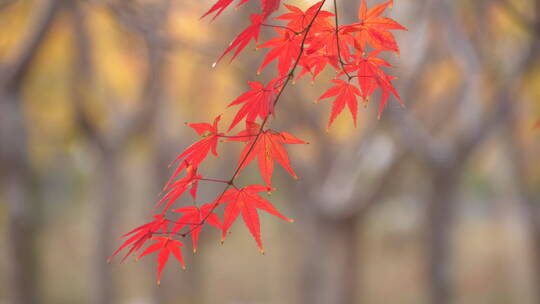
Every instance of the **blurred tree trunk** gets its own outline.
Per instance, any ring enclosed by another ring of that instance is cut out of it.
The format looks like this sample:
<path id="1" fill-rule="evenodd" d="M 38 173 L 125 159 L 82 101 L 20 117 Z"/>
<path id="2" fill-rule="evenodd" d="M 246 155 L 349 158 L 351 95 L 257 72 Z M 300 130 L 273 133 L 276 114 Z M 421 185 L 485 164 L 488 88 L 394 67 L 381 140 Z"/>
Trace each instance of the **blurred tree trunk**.
<path id="1" fill-rule="evenodd" d="M 535 282 L 534 289 L 536 302 L 540 302 L 540 207 L 538 198 L 535 195 L 535 188 L 529 179 L 529 169 L 527 166 L 527 160 L 526 149 L 519 140 L 520 136 L 519 117 L 525 113 L 519 112 L 521 108 L 515 99 L 515 92 L 523 80 L 535 67 L 540 51 L 540 0 L 532 1 L 534 14 L 532 18 L 528 18 L 520 13 L 512 3 L 508 1 L 502 1 L 503 6 L 509 11 L 511 15 L 518 18 L 521 24 L 529 34 L 530 38 L 526 52 L 521 57 L 521 61 L 516 64 L 516 67 L 507 79 L 503 79 L 500 85 L 501 89 L 497 96 L 507 104 L 503 127 L 503 138 L 505 142 L 505 146 L 512 171 L 512 179 L 518 195 L 519 200 L 523 207 L 531 235 L 531 241 L 533 256 L 532 262 L 534 270 Z"/>
<path id="2" fill-rule="evenodd" d="M 371 210 L 388 193 L 387 187 L 396 177 L 397 173 L 404 161 L 406 154 L 402 153 L 388 160 L 374 177 L 362 174 L 370 161 L 358 161 L 364 158 L 365 153 L 374 142 L 369 138 L 362 138 L 358 144 L 353 144 L 339 152 L 333 150 L 334 146 L 326 142 L 327 136 L 320 135 L 316 137 L 323 142 L 316 143 L 320 147 L 319 160 L 313 161 L 322 165 L 316 167 L 310 166 L 301 169 L 302 182 L 294 186 L 297 213 L 302 215 L 302 225 L 298 225 L 302 250 L 300 286 L 301 294 L 300 303 L 311 304 L 321 304 L 332 303 L 339 304 L 358 303 L 362 285 L 359 279 L 358 271 L 362 262 L 360 239 L 366 226 L 366 221 Z M 310 114 L 303 116 L 304 123 L 317 127 Z"/>
<path id="3" fill-rule="evenodd" d="M 454 200 L 458 184 L 458 177 L 457 173 L 461 169 L 450 166 L 439 167 L 431 174 L 432 182 L 432 190 L 428 204 L 428 219 L 429 226 L 427 231 L 428 237 L 427 245 L 429 272 L 429 277 L 431 297 L 431 303 L 442 304 L 452 303 L 452 292 L 453 288 L 452 279 L 453 266 L 451 256 L 453 255 L 452 236 L 452 230 L 454 219 L 456 202 Z"/>
<path id="4" fill-rule="evenodd" d="M 71 1 L 68 6 L 72 18 L 74 46 L 75 53 L 72 66 L 72 77 L 73 81 L 72 90 L 76 116 L 79 124 L 95 150 L 95 160 L 97 165 L 95 179 L 97 189 L 95 223 L 96 235 L 93 258 L 93 278 L 90 298 L 93 304 L 108 304 L 113 303 L 115 287 L 111 273 L 110 265 L 105 264 L 107 259 L 113 251 L 113 224 L 118 212 L 120 197 L 121 181 L 116 148 L 100 132 L 94 125 L 86 113 L 85 106 L 90 94 L 93 81 L 93 70 L 91 54 L 92 49 L 88 30 L 86 24 L 86 17 L 82 10 L 79 1 Z"/>
<path id="5" fill-rule="evenodd" d="M 540 302 L 540 265 L 540 202 L 534 196 L 534 190 L 529 179 L 530 174 L 527 165 L 526 149 L 519 140 L 519 108 L 517 104 L 513 104 L 510 116 L 510 120 L 503 130 L 503 138 L 510 165 L 512 170 L 512 174 L 511 178 L 517 191 L 518 198 L 523 207 L 524 213 L 531 238 L 532 256 L 533 258 L 532 263 L 534 270 L 535 288 L 534 289 L 536 302 Z"/>
<path id="6" fill-rule="evenodd" d="M 536 302 L 540 304 L 540 201 L 535 195 L 535 188 L 528 179 L 529 173 L 526 161 L 525 149 L 518 141 L 520 107 L 508 98 L 508 103 L 512 105 L 509 112 L 509 122 L 506 129 L 506 138 L 509 142 L 508 148 L 514 176 L 514 180 L 517 188 L 520 200 L 524 207 L 527 216 L 532 238 L 533 264 L 535 275 L 535 293 Z M 540 51 L 540 0 L 534 1 L 534 15 L 531 24 L 531 40 L 529 53 L 523 65 L 523 74 L 526 74 L 537 59 Z"/>
<path id="7" fill-rule="evenodd" d="M 326 218 L 321 214 L 304 212 L 302 215 L 307 224 L 303 227 L 302 238 L 305 242 L 302 261 L 302 303 L 309 304 L 324 304 L 328 303 L 343 304 L 356 303 L 356 293 L 359 288 L 357 277 L 357 267 L 360 260 L 358 246 L 357 218 L 354 216 L 337 220 Z"/>
<path id="8" fill-rule="evenodd" d="M 321 164 L 317 173 L 304 169 L 306 178 L 303 182 L 304 187 L 296 186 L 298 200 L 297 213 L 302 215 L 305 224 L 299 227 L 302 241 L 303 253 L 301 268 L 301 303 L 310 304 L 348 304 L 357 302 L 361 287 L 358 274 L 358 269 L 362 259 L 360 255 L 360 235 L 371 206 L 382 196 L 382 186 L 387 180 L 387 172 L 395 170 L 394 166 L 381 174 L 380 179 L 374 182 L 374 187 L 362 195 L 355 190 L 362 187 L 356 183 L 356 177 L 352 177 L 353 182 L 344 187 L 340 182 L 343 177 L 357 171 L 360 165 L 350 165 L 359 163 L 355 153 L 341 157 L 332 147 L 325 135 L 319 134 L 321 150 L 317 163 Z M 338 1 L 337 9 L 340 17 L 340 24 L 348 24 L 357 21 L 357 13 L 359 6 L 359 1 Z M 303 118 L 305 124 L 310 125 L 316 130 L 320 130 L 321 126 L 313 120 L 313 116 L 307 114 Z M 345 198 L 330 193 L 350 191 L 351 195 Z M 337 167 L 343 169 L 343 175 L 337 178 L 333 174 Z M 295 113 L 304 113 L 305 111 L 296 108 Z M 347 186 L 357 188 L 353 190 Z M 327 193 L 322 185 L 326 186 Z"/>
<path id="9" fill-rule="evenodd" d="M 74 25 L 74 37 L 77 56 L 73 65 L 74 83 L 74 103 L 76 115 L 79 125 L 84 131 L 95 149 L 98 168 L 96 175 L 99 188 L 97 211 L 97 219 L 95 267 L 93 298 L 95 303 L 100 304 L 113 303 L 115 298 L 114 293 L 115 289 L 110 268 L 105 262 L 114 250 L 114 223 L 120 214 L 123 189 L 121 174 L 121 155 L 127 143 L 133 138 L 151 130 L 161 104 L 166 51 L 168 44 L 165 27 L 167 24 L 170 1 L 165 0 L 141 6 L 137 3 L 125 8 L 123 3 L 111 3 L 110 7 L 118 22 L 141 35 L 143 39 L 146 53 L 147 70 L 144 81 L 144 86 L 139 101 L 140 109 L 125 119 L 116 119 L 116 123 L 112 129 L 107 132 L 101 132 L 93 122 L 85 109 L 85 100 L 90 92 L 87 88 L 93 85 L 93 67 L 91 55 L 92 48 L 81 2 L 73 1 L 71 6 Z M 158 149 L 155 159 L 160 166 L 163 162 L 163 156 Z M 156 303 L 163 302 L 163 299 L 155 298 Z M 149 136 L 155 136 L 154 132 L 149 132 Z"/>
<path id="10" fill-rule="evenodd" d="M 7 203 L 8 219 L 9 263 L 11 274 L 11 289 L 12 303 L 17 304 L 38 303 L 38 278 L 39 270 L 37 237 L 36 233 L 39 227 L 38 199 L 35 195 L 36 190 L 32 181 L 34 177 L 31 171 L 28 156 L 28 148 L 26 127 L 18 93 L 10 92 L 9 95 L 4 94 L 0 103 L 0 139 L 1 161 L 0 168 L 2 179 L 4 198 Z"/>
<path id="11" fill-rule="evenodd" d="M 58 9 L 58 1 L 53 0 L 41 2 L 37 7 L 26 36 L 22 41 L 10 65 L 2 67 L 0 83 L 0 177 L 2 181 L 4 195 L 8 205 L 8 235 L 11 273 L 10 277 L 11 289 L 11 303 L 18 304 L 32 304 L 41 302 L 38 290 L 38 276 L 40 268 L 38 260 L 37 232 L 39 228 L 40 216 L 38 195 L 35 184 L 35 174 L 32 169 L 28 153 L 28 139 L 24 112 L 22 106 L 21 87 L 38 50 L 50 29 Z"/>
<path id="12" fill-rule="evenodd" d="M 111 266 L 105 262 L 110 255 L 114 247 L 113 227 L 120 210 L 122 198 L 123 188 L 121 176 L 120 163 L 117 158 L 118 154 L 114 151 L 99 150 L 103 152 L 97 154 L 97 159 L 98 163 L 96 176 L 97 194 L 97 215 L 95 225 L 97 230 L 96 234 L 95 259 L 95 280 L 93 293 L 94 297 L 94 303 L 105 304 L 114 303 L 114 284 L 111 271 Z"/>

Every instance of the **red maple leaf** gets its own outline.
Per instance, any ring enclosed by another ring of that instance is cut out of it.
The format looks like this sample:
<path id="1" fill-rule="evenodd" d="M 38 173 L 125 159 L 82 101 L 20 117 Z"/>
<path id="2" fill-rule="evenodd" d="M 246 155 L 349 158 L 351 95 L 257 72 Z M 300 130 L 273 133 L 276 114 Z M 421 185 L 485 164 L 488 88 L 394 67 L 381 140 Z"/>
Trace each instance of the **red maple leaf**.
<path id="1" fill-rule="evenodd" d="M 269 201 L 261 197 L 258 193 L 273 190 L 268 187 L 260 185 L 251 185 L 242 189 L 232 188 L 226 191 L 219 202 L 220 204 L 228 202 L 224 211 L 224 218 L 222 240 L 224 240 L 229 229 L 240 213 L 241 213 L 245 224 L 255 239 L 261 252 L 264 253 L 264 249 L 262 244 L 260 232 L 260 224 L 257 209 L 263 210 L 288 222 L 294 222 L 280 214 Z"/>
<path id="2" fill-rule="evenodd" d="M 186 176 L 175 181 L 171 180 L 164 190 L 169 190 L 160 200 L 156 205 L 156 209 L 158 207 L 166 201 L 168 201 L 162 213 L 166 213 L 176 200 L 181 197 L 186 190 L 191 187 L 190 193 L 195 201 L 198 187 L 198 183 L 201 176 L 197 174 L 197 168 L 190 165 L 186 166 Z"/>
<path id="3" fill-rule="evenodd" d="M 241 108 L 237 113 L 228 130 L 229 131 L 245 118 L 247 122 L 255 122 L 256 118 L 259 117 L 263 120 L 274 111 L 274 101 L 279 89 L 276 85 L 276 81 L 272 79 L 265 88 L 261 82 L 248 82 L 248 84 L 251 88 L 251 90 L 243 94 L 233 101 L 228 107 L 243 104 Z"/>
<path id="4" fill-rule="evenodd" d="M 108 258 L 107 263 L 111 262 L 114 257 L 123 250 L 129 246 L 131 246 L 130 250 L 127 253 L 121 260 L 123 262 L 128 256 L 137 251 L 143 246 L 145 242 L 152 238 L 153 235 L 160 230 L 166 232 L 168 226 L 168 222 L 163 215 L 159 214 L 154 216 L 155 220 L 140 226 L 125 234 L 121 237 L 123 238 L 130 237 Z"/>
<path id="5" fill-rule="evenodd" d="M 289 30 L 278 28 L 275 29 L 279 36 L 272 39 L 260 45 L 259 47 L 266 48 L 272 48 L 266 56 L 258 71 L 259 74 L 268 64 L 278 58 L 278 71 L 280 76 L 284 76 L 288 74 L 291 67 L 299 55 L 302 40 L 302 36 L 296 34 Z"/>
<path id="6" fill-rule="evenodd" d="M 234 0 L 219 0 L 200 18 L 203 18 L 210 14 L 215 12 L 215 14 L 212 19 L 214 19 L 218 17 Z"/>
<path id="7" fill-rule="evenodd" d="M 173 161 L 170 166 L 179 161 L 183 161 L 176 170 L 168 182 L 166 187 L 179 175 L 182 170 L 188 166 L 198 167 L 211 151 L 217 158 L 219 156 L 217 152 L 217 147 L 219 136 L 224 134 L 218 132 L 218 124 L 222 116 L 217 116 L 212 125 L 208 123 L 191 123 L 187 125 L 191 127 L 201 136 L 205 138 L 190 146 Z"/>
<path id="8" fill-rule="evenodd" d="M 357 96 L 361 96 L 360 90 L 355 86 L 346 81 L 339 79 L 331 81 L 337 85 L 327 90 L 322 96 L 317 99 L 318 102 L 323 99 L 332 97 L 336 97 L 334 101 L 330 118 L 328 123 L 327 128 L 329 128 L 334 120 L 342 111 L 347 104 L 353 118 L 354 125 L 356 128 L 358 104 L 357 101 Z"/>
<path id="9" fill-rule="evenodd" d="M 215 13 L 214 17 L 211 19 L 215 19 L 235 0 L 219 0 L 200 18 L 203 18 L 210 14 Z M 271 14 L 278 9 L 280 4 L 281 0 L 262 0 L 262 8 L 263 14 L 265 18 Z M 251 0 L 243 0 L 235 7 L 239 7 L 244 4 Z"/>
<path id="10" fill-rule="evenodd" d="M 337 58 L 333 56 L 313 54 L 313 55 L 306 56 L 302 57 L 302 59 L 298 64 L 303 67 L 301 71 L 294 80 L 296 81 L 308 73 L 310 73 L 312 77 L 311 81 L 314 82 L 316 77 L 323 71 L 328 64 L 332 65 L 332 66 L 337 68 L 339 62 Z"/>
<path id="11" fill-rule="evenodd" d="M 288 20 L 287 27 L 292 30 L 296 32 L 303 32 L 306 27 L 308 26 L 315 16 L 320 7 L 323 3 L 323 0 L 315 4 L 306 10 L 305 12 L 296 6 L 284 4 L 289 11 L 291 11 L 275 18 L 277 20 Z M 314 22 L 312 27 L 314 33 L 316 30 L 321 24 L 327 24 L 327 18 L 335 15 L 326 11 L 321 10 L 317 16 L 317 18 Z"/>
<path id="12" fill-rule="evenodd" d="M 404 105 L 397 92 L 393 86 L 391 81 L 396 78 L 396 77 L 388 75 L 384 75 L 387 77 L 380 79 L 378 79 L 378 85 L 381 89 L 382 90 L 379 107 L 378 114 L 378 119 L 380 119 L 382 114 L 382 112 L 390 96 L 390 93 L 396 97 L 401 106 L 405 106 Z"/>
<path id="13" fill-rule="evenodd" d="M 366 100 L 372 95 L 377 88 L 380 88 L 382 92 L 378 116 L 380 118 L 383 109 L 391 93 L 397 98 L 401 105 L 403 104 L 391 81 L 394 77 L 387 75 L 380 67 L 393 67 L 383 59 L 376 56 L 382 51 L 375 51 L 365 56 L 356 56 L 354 63 L 347 65 L 346 70 L 351 73 L 356 71 L 361 92 L 361 96 Z"/>
<path id="14" fill-rule="evenodd" d="M 263 14 L 265 15 L 265 19 L 271 14 L 279 8 L 281 1 L 282 0 L 262 0 L 262 4 Z M 250 0 L 246 0 L 248 1 Z"/>
<path id="15" fill-rule="evenodd" d="M 407 29 L 392 19 L 385 17 L 380 17 L 386 8 L 391 6 L 392 2 L 391 1 L 375 6 L 368 10 L 365 0 L 362 0 L 358 13 L 360 22 L 351 25 L 347 27 L 347 31 L 351 31 L 356 33 L 357 48 L 364 52 L 366 43 L 367 43 L 377 50 L 387 50 L 396 52 L 399 56 L 399 48 L 392 33 L 388 30 L 407 30 Z"/>
<path id="16" fill-rule="evenodd" d="M 215 208 L 214 204 L 205 204 L 200 207 L 195 206 L 185 207 L 172 210 L 173 212 L 182 213 L 184 214 L 177 220 L 175 225 L 173 228 L 172 233 L 176 233 L 186 226 L 189 226 L 192 239 L 193 243 L 193 252 L 196 253 L 199 235 L 205 222 L 216 227 L 222 229 L 221 223 L 217 215 L 213 211 Z"/>
<path id="17" fill-rule="evenodd" d="M 320 29 L 314 37 L 309 41 L 310 45 L 306 53 L 308 54 L 313 53 L 318 51 L 322 51 L 328 56 L 333 56 L 339 59 L 338 52 L 336 30 L 335 26 L 333 25 Z M 340 54 L 343 60 L 348 61 L 351 57 L 350 47 L 354 46 L 355 42 L 354 38 L 350 32 L 345 31 L 345 27 L 340 27 L 339 33 L 339 46 Z"/>
<path id="18" fill-rule="evenodd" d="M 159 285 L 162 271 L 169 258 L 171 252 L 180 263 L 183 269 L 185 269 L 185 264 L 182 255 L 180 247 L 184 245 L 179 241 L 173 239 L 169 237 L 153 237 L 152 239 L 158 241 L 145 249 L 140 255 L 136 258 L 139 259 L 149 254 L 159 251 L 157 258 L 158 268 L 157 280 L 157 284 Z"/>
<path id="19" fill-rule="evenodd" d="M 351 73 L 356 72 L 358 73 L 358 83 L 359 83 L 363 98 L 366 99 L 371 95 L 376 88 L 377 83 L 377 79 L 385 77 L 385 73 L 380 67 L 393 67 L 387 62 L 381 58 L 377 57 L 381 51 L 375 51 L 370 53 L 366 56 L 357 55 L 354 62 L 348 64 L 346 67 L 347 72 Z"/>
<path id="20" fill-rule="evenodd" d="M 217 63 L 227 54 L 233 50 L 236 49 L 236 50 L 230 61 L 231 63 L 235 59 L 240 52 L 248 45 L 251 40 L 255 40 L 257 43 L 260 33 L 261 27 L 264 21 L 264 16 L 262 15 L 252 14 L 250 17 L 251 21 L 251 25 L 248 27 L 235 38 L 221 56 L 218 58 Z"/>
<path id="21" fill-rule="evenodd" d="M 267 185 L 271 185 L 271 180 L 274 168 L 274 159 L 284 168 L 295 178 L 298 177 L 291 167 L 290 161 L 287 152 L 282 144 L 308 144 L 286 132 L 279 132 L 272 130 L 261 131 L 257 139 L 257 135 L 261 127 L 257 124 L 248 122 L 245 130 L 239 133 L 234 137 L 229 139 L 229 141 L 243 141 L 247 143 L 241 154 L 239 161 L 240 166 L 238 173 L 242 170 L 257 157 L 259 169 L 264 180 Z"/>
<path id="22" fill-rule="evenodd" d="M 304 52 L 304 57 L 303 55 L 298 65 L 302 66 L 302 70 L 296 78 L 296 81 L 308 72 L 312 74 L 312 82 L 323 70 L 329 64 L 336 70 L 341 70 L 340 63 L 340 59 L 346 62 L 351 58 L 350 46 L 354 46 L 354 38 L 350 33 L 345 33 L 340 26 L 339 37 L 339 49 L 337 46 L 337 39 L 335 26 L 332 23 L 331 25 L 320 28 L 316 35 L 312 35 L 308 41 L 309 45 Z"/>

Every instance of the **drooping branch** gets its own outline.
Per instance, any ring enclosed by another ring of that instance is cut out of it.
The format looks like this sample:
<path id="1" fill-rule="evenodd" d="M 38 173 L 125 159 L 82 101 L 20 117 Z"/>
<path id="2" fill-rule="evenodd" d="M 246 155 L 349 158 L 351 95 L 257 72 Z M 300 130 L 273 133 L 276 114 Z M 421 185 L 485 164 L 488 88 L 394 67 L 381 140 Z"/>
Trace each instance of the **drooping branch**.
<path id="1" fill-rule="evenodd" d="M 247 160 L 261 136 L 267 123 L 268 123 L 270 115 L 267 115 L 263 121 L 252 143 L 247 152 L 234 171 L 231 177 L 228 181 L 225 187 L 214 202 L 210 211 L 200 222 L 196 227 L 204 225 L 208 218 L 217 207 L 228 189 L 232 186 L 244 164 Z M 282 86 L 273 102 L 274 107 L 277 105 L 283 93 L 290 82 L 294 77 L 295 72 L 300 62 L 300 60 L 304 53 L 306 40 L 315 21 L 321 11 L 326 0 L 323 0 L 307 27 L 305 29 L 299 52 L 294 64 L 287 75 Z M 186 232 L 181 235 L 184 237 L 192 233 L 195 228 L 191 228 Z"/>

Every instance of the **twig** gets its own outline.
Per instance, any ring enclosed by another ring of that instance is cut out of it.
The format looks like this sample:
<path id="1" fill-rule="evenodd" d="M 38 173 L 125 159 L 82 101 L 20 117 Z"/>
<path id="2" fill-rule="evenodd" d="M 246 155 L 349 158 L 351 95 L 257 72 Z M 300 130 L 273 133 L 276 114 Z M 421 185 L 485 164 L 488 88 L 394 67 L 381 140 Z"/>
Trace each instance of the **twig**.
<path id="1" fill-rule="evenodd" d="M 346 75 L 347 76 L 349 81 L 353 78 L 348 72 L 346 69 L 346 65 L 341 55 L 341 48 L 339 38 L 339 26 L 338 11 L 337 0 L 333 0 L 334 2 L 334 10 L 335 22 L 336 30 L 335 28 L 336 43 L 337 47 L 338 59 L 343 71 Z"/>

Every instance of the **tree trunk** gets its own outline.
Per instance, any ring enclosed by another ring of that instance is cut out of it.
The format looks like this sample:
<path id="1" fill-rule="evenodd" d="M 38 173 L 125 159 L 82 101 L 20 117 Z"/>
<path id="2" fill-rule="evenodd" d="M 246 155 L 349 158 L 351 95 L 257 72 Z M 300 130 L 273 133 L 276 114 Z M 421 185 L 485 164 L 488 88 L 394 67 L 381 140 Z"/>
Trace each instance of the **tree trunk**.
<path id="1" fill-rule="evenodd" d="M 10 262 L 11 304 L 32 304 L 39 303 L 37 276 L 40 268 L 37 257 L 37 236 L 39 213 L 35 189 L 33 185 L 33 173 L 31 169 L 28 154 L 27 134 L 20 93 L 22 83 L 29 70 L 34 58 L 49 30 L 58 10 L 58 2 L 53 0 L 39 2 L 33 14 L 28 30 L 18 48 L 14 58 L 0 68 L 1 73 L 0 78 L 0 177 L 4 198 L 8 205 L 8 242 Z"/>
<path id="2" fill-rule="evenodd" d="M 427 253 L 431 303 L 436 304 L 446 304 L 451 303 L 453 287 L 452 280 L 452 262 L 451 257 L 453 249 L 452 242 L 452 231 L 455 209 L 454 197 L 456 192 L 457 184 L 457 179 L 455 173 L 457 169 L 447 165 L 448 169 L 440 168 L 436 169 L 433 178 L 433 184 L 431 196 L 429 200 L 427 219 L 428 223 L 427 238 Z"/>
<path id="3" fill-rule="evenodd" d="M 113 232 L 114 221 L 119 213 L 121 200 L 122 186 L 120 175 L 120 167 L 116 159 L 116 153 L 103 151 L 99 153 L 99 157 L 98 170 L 96 175 L 97 179 L 98 194 L 97 203 L 96 233 L 95 258 L 94 303 L 99 304 L 107 304 L 114 303 L 114 283 L 112 277 L 110 265 L 106 263 L 107 258 L 113 253 L 115 238 Z"/>
<path id="4" fill-rule="evenodd" d="M 306 242 L 303 247 L 304 256 L 302 260 L 302 303 L 309 304 L 348 304 L 356 302 L 356 291 L 358 290 L 357 271 L 358 260 L 357 217 L 351 217 L 339 220 L 334 220 L 323 217 L 319 214 L 307 215 L 305 212 L 306 224 L 303 228 L 303 234 L 302 239 Z"/>
<path id="5" fill-rule="evenodd" d="M 0 100 L 0 174 L 2 179 L 4 198 L 8 205 L 9 264 L 11 268 L 11 304 L 30 304 L 39 303 L 37 292 L 37 275 L 39 271 L 39 265 L 37 258 L 36 232 L 38 227 L 38 213 L 35 198 L 32 194 L 33 190 L 27 152 L 27 137 L 21 105 L 18 94 L 14 92 L 10 92 Z"/>
<path id="6" fill-rule="evenodd" d="M 530 182 L 528 178 L 529 174 L 526 163 L 525 149 L 519 141 L 519 124 L 518 119 L 520 114 L 519 107 L 514 105 L 511 110 L 509 116 L 509 122 L 504 125 L 503 134 L 504 138 L 504 146 L 508 155 L 509 161 L 512 167 L 512 179 L 516 189 L 519 201 L 525 213 L 526 224 L 529 230 L 531 239 L 532 259 L 532 263 L 535 283 L 534 294 L 537 303 L 540 303 L 540 267 L 540 223 L 539 202 L 534 196 L 534 191 L 531 187 Z"/>
<path id="7" fill-rule="evenodd" d="M 530 229 L 532 237 L 533 264 L 534 277 L 535 281 L 534 296 L 536 300 L 536 303 L 540 303 L 540 247 L 540 220 L 538 217 L 538 207 L 537 203 L 526 209 L 529 217 L 529 221 Z"/>

